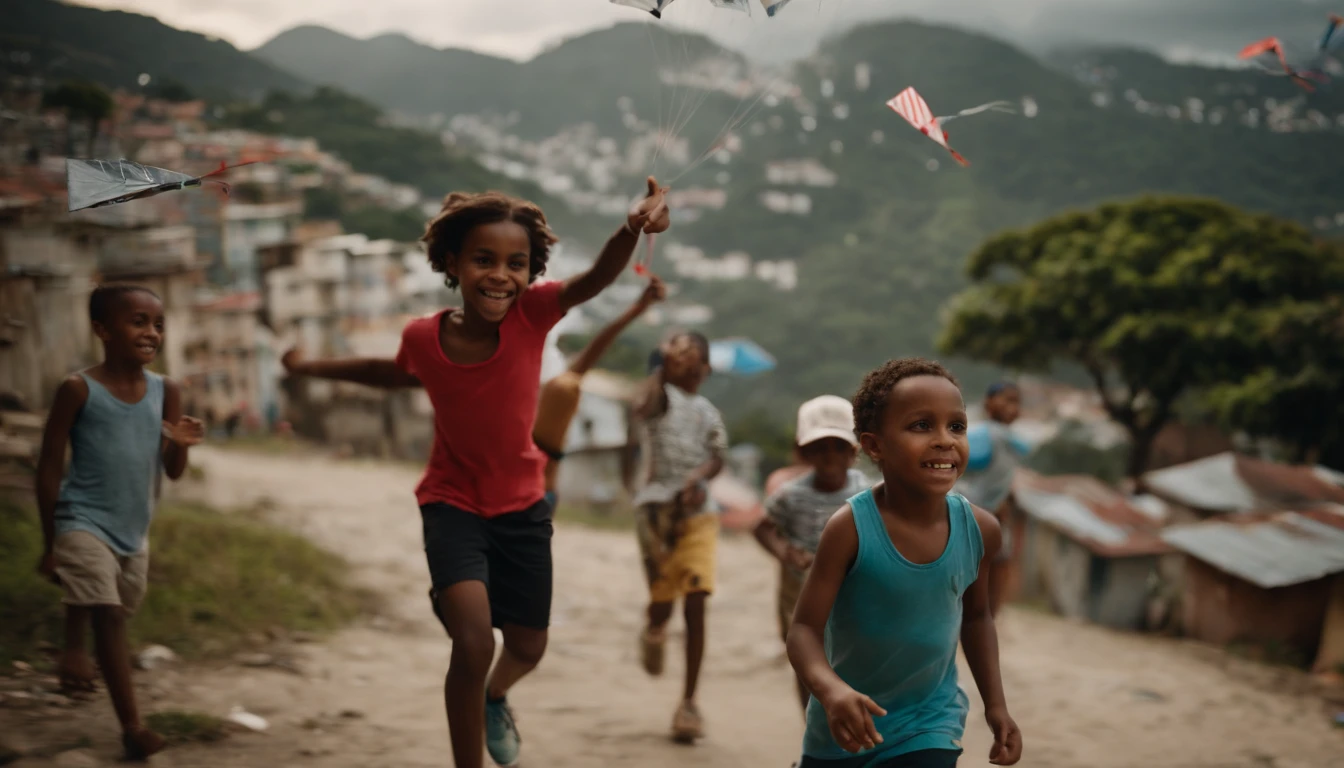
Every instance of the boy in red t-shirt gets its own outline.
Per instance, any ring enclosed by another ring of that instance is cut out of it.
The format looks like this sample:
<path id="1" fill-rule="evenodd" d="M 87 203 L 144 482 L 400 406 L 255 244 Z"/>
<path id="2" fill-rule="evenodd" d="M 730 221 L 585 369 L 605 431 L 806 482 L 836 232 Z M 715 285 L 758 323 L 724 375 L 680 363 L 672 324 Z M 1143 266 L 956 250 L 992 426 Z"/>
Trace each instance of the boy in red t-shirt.
<path id="1" fill-rule="evenodd" d="M 432 268 L 445 274 L 448 287 L 460 289 L 464 307 L 446 309 L 407 324 L 396 359 L 303 361 L 293 349 L 282 360 L 290 374 L 348 381 L 387 388 L 424 386 L 435 409 L 435 437 L 427 468 L 416 492 L 422 515 L 425 548 L 432 580 L 431 602 L 454 644 L 444 693 L 456 767 L 480 768 L 483 737 L 494 762 L 507 767 L 517 764 L 520 740 L 505 694 L 539 663 L 546 645 L 552 593 L 552 509 L 545 499 L 543 472 L 548 458 L 533 442 L 543 348 L 548 332 L 568 310 L 595 297 L 624 271 L 641 233 L 665 232 L 670 222 L 663 189 L 650 176 L 647 196 L 631 210 L 625 225 L 609 239 L 591 269 L 567 281 L 532 282 L 545 271 L 554 236 L 538 206 L 500 193 L 450 194 L 422 237 Z M 502 630 L 504 650 L 491 672 L 495 646 L 492 626 Z"/>

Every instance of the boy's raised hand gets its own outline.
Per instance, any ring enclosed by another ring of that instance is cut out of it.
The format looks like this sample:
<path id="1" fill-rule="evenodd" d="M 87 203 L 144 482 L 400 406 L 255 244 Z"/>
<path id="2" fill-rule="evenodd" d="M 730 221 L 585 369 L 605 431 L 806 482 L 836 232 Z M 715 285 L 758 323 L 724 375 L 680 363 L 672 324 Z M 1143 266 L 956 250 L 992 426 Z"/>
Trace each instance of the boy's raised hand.
<path id="1" fill-rule="evenodd" d="M 631 208 L 627 220 L 627 225 L 630 230 L 637 233 L 641 231 L 647 234 L 655 234 L 666 231 L 670 225 L 670 212 L 666 203 L 665 194 L 671 188 L 665 187 L 660 188 L 654 176 L 649 176 L 647 180 L 648 190 L 645 198 Z"/>
<path id="2" fill-rule="evenodd" d="M 844 690 L 822 701 L 832 736 L 841 747 L 852 754 L 871 749 L 884 740 L 876 728 L 873 716 L 883 716 L 888 713 L 869 697 L 846 685 Z"/>
<path id="3" fill-rule="evenodd" d="M 200 444 L 204 439 L 205 427 L 202 421 L 194 417 L 183 415 L 175 425 L 165 421 L 163 423 L 163 434 L 174 443 L 182 447 L 188 447 Z"/>
<path id="4" fill-rule="evenodd" d="M 659 277 L 652 275 L 647 286 L 637 302 L 641 310 L 647 309 L 648 307 L 665 299 L 667 294 L 667 287 Z"/>

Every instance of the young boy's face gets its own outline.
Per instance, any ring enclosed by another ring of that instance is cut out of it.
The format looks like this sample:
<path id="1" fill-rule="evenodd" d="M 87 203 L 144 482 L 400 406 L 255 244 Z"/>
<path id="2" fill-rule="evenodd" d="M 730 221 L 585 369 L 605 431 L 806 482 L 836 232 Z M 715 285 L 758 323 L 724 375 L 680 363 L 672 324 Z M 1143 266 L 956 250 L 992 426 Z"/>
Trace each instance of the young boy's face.
<path id="1" fill-rule="evenodd" d="M 450 264 L 451 273 L 457 277 L 464 304 L 483 319 L 493 323 L 501 322 L 512 305 L 529 284 L 531 244 L 525 227 L 511 221 L 475 226 L 464 239 L 461 252 L 455 255 Z"/>
<path id="2" fill-rule="evenodd" d="M 133 360 L 143 365 L 152 364 L 163 341 L 165 323 L 163 306 L 159 299 L 146 291 L 130 291 L 118 297 L 106 323 L 95 323 L 94 330 L 105 346 L 109 356 L 124 360 Z"/>
<path id="3" fill-rule="evenodd" d="M 699 345 L 690 336 L 682 335 L 673 339 L 668 343 L 663 360 L 665 379 L 670 383 L 686 391 L 695 391 L 708 374 L 708 363 Z"/>
<path id="4" fill-rule="evenodd" d="M 966 411 L 960 391 L 955 384 L 943 377 L 926 375 L 903 379 L 892 388 L 878 434 L 864 433 L 861 442 L 888 482 L 895 481 L 905 488 L 931 495 L 941 495 L 950 492 L 965 467 L 968 453 Z"/>
<path id="5" fill-rule="evenodd" d="M 857 448 L 850 443 L 837 437 L 827 437 L 801 446 L 798 450 L 799 458 L 813 469 L 817 483 L 825 488 L 838 488 L 844 485 L 848 472 L 857 456 Z"/>
<path id="6" fill-rule="evenodd" d="M 1011 424 L 1020 416 L 1021 398 L 1020 391 L 1014 387 L 1008 387 L 986 398 L 985 405 L 986 413 L 993 419 L 1004 424 Z"/>

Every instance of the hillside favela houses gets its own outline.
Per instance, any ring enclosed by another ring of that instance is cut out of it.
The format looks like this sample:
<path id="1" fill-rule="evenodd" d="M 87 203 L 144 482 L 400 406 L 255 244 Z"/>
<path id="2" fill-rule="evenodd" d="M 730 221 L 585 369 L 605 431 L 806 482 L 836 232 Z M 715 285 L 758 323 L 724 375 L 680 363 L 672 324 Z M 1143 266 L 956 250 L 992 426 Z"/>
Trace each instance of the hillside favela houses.
<path id="1" fill-rule="evenodd" d="M 64 374 L 96 362 L 99 352 L 85 316 L 89 292 L 99 281 L 130 280 L 153 288 L 164 300 L 169 328 L 156 369 L 184 382 L 188 408 L 209 422 L 213 437 L 291 432 L 344 453 L 423 461 L 433 441 L 432 410 L 423 390 L 384 392 L 352 385 L 287 379 L 279 359 L 293 345 L 309 356 L 393 356 L 406 322 L 455 301 L 414 243 L 374 238 L 308 216 L 306 194 L 316 188 L 337 188 L 392 209 L 438 210 L 413 189 L 358 172 L 311 139 L 209 129 L 203 102 L 168 103 L 122 93 L 96 135 L 30 97 L 7 99 L 0 154 L 0 462 L 32 460 L 51 395 Z M 1014 544 L 1008 571 L 1009 596 L 1119 631 L 1165 632 L 1223 645 L 1252 644 L 1280 649 L 1285 658 L 1326 672 L 1344 665 L 1344 477 L 1322 468 L 1292 467 L 1235 453 L 1232 438 L 1211 427 L 1172 425 L 1158 437 L 1141 495 L 1120 490 L 1090 475 L 1019 473 L 1008 518 Z M 636 382 L 608 370 L 587 376 L 558 483 L 564 503 L 611 515 L 628 514 L 631 479 L 638 465 L 629 416 Z M 536 181 L 579 208 L 618 218 L 629 202 L 613 187 L 625 164 L 639 162 L 591 135 L 532 144 L 512 142 L 493 125 L 460 117 L 450 128 L 486 148 L 484 166 Z M 207 187 L 74 214 L 66 213 L 63 153 L 70 141 L 97 153 L 198 173 L 250 159 L 267 160 L 237 169 L 229 196 Z M 1100 452 L 1122 446 L 1126 438 L 1087 390 L 1024 378 L 1022 432 L 1037 444 L 1068 433 Z M 798 268 L 788 254 L 759 259 L 739 249 L 715 254 L 668 237 L 656 255 L 679 281 L 763 281 L 787 295 L 798 285 Z M 841 183 L 838 174 L 813 158 L 781 158 L 762 169 L 760 206 L 788 218 L 811 215 L 813 195 Z M 759 452 L 737 445 L 728 469 L 710 488 L 729 528 L 750 528 L 761 511 Z M 622 281 L 557 325 L 547 350 L 542 376 L 557 375 L 566 364 L 557 339 L 591 332 L 634 300 L 640 285 Z M 729 201 L 722 189 L 703 186 L 678 189 L 672 204 L 689 219 L 724 209 Z M 714 311 L 675 295 L 640 322 L 703 325 Z M 548 276 L 562 278 L 590 264 L 593 254 L 565 241 L 554 254 Z M 578 167 L 566 142 L 592 147 L 590 167 Z"/>

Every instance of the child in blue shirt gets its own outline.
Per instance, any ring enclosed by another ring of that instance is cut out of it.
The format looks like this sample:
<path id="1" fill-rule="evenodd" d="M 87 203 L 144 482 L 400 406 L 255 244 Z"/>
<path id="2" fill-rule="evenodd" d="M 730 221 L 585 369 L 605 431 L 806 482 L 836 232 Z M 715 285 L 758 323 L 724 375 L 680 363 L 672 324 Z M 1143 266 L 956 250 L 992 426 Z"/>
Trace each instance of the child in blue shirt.
<path id="1" fill-rule="evenodd" d="M 995 738 L 989 761 L 996 765 L 1014 765 L 1022 755 L 1022 737 L 1008 711 L 1000 674 L 997 637 L 989 605 L 986 570 L 1000 546 L 1000 528 L 993 515 L 951 492 L 967 461 L 966 414 L 961 392 L 950 373 L 939 364 L 918 358 L 894 359 L 866 376 L 854 399 L 855 429 L 863 449 L 882 473 L 882 484 L 856 494 L 825 526 L 813 564 L 803 585 L 788 640 L 789 659 L 813 697 L 809 704 L 801 768 L 952 768 L 958 761 L 970 701 L 958 684 L 956 662 L 959 639 L 985 705 L 985 717 Z"/>

